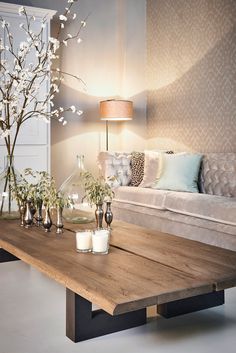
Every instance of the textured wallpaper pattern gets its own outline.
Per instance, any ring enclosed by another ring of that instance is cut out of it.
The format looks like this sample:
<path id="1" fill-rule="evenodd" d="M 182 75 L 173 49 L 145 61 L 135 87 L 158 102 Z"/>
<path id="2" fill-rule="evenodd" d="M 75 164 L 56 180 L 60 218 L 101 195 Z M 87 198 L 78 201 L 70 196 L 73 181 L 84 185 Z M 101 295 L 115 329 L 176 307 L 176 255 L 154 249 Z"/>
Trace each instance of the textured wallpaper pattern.
<path id="1" fill-rule="evenodd" d="M 147 112 L 149 147 L 156 148 L 163 148 L 179 150 L 190 150 L 206 152 L 236 152 L 236 0 L 147 0 L 147 75 L 148 97 Z"/>

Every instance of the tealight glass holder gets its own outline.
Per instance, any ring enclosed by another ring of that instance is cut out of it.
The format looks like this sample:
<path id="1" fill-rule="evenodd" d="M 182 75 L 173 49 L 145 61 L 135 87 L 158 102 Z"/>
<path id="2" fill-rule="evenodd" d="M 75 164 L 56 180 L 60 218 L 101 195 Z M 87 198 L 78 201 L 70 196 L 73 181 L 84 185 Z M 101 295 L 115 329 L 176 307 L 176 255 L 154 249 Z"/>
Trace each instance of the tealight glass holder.
<path id="1" fill-rule="evenodd" d="M 86 253 L 91 252 L 92 248 L 92 231 L 90 230 L 84 230 L 82 231 L 77 231 L 76 234 L 76 248 L 77 252 L 84 253 Z"/>
<path id="2" fill-rule="evenodd" d="M 107 229 L 97 229 L 99 230 L 95 230 L 92 235 L 92 253 L 95 254 L 108 254 L 109 246 L 109 239 L 110 231 Z"/>

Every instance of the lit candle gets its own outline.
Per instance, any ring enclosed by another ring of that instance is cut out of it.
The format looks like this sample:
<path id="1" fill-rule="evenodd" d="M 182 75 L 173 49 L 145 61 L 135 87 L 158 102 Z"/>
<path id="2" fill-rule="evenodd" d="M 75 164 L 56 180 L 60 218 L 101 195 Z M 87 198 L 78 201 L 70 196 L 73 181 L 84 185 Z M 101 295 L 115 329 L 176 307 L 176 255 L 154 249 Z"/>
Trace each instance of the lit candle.
<path id="1" fill-rule="evenodd" d="M 85 230 L 87 231 L 80 231 L 76 232 L 76 247 L 78 252 L 90 252 L 92 248 L 92 232 L 89 230 Z"/>
<path id="2" fill-rule="evenodd" d="M 106 254 L 108 253 L 109 241 L 109 230 L 101 229 L 103 230 L 96 230 L 92 235 L 92 252 L 95 254 Z"/>

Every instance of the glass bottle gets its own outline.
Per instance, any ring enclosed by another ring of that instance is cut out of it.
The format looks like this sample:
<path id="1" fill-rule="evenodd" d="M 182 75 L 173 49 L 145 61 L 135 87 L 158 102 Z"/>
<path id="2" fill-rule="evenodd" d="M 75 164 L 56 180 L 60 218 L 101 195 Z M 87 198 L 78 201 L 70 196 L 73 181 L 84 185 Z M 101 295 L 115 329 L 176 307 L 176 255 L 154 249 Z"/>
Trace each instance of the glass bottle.
<path id="1" fill-rule="evenodd" d="M 15 219 L 19 218 L 19 209 L 20 205 L 17 204 L 16 200 L 13 200 L 12 195 L 12 187 L 20 181 L 20 173 L 15 169 L 14 164 L 14 156 L 9 155 L 5 157 L 5 167 L 3 171 L 0 175 L 0 219 Z"/>
<path id="2" fill-rule="evenodd" d="M 70 176 L 63 182 L 59 190 L 60 194 L 64 197 L 70 199 L 71 206 L 67 208 L 64 208 L 63 216 L 66 221 L 73 223 L 88 223 L 94 221 L 94 208 L 89 205 L 85 198 L 85 193 L 83 180 L 82 176 L 85 171 L 84 162 L 84 156 L 80 155 L 82 156 L 77 156 L 77 161 L 76 166 L 74 170 Z"/>

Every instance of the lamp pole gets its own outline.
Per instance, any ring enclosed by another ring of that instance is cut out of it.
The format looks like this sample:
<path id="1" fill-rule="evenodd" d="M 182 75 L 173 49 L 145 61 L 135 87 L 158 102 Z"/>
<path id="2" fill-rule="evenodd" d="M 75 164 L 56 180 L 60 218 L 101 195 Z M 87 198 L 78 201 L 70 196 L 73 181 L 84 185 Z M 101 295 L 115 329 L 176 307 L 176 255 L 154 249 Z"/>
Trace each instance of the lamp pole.
<path id="1" fill-rule="evenodd" d="M 108 151 L 108 147 L 109 143 L 108 138 L 108 120 L 106 120 L 106 151 Z"/>

